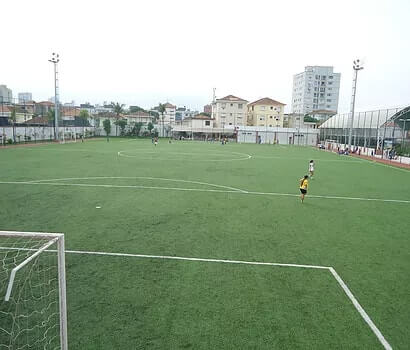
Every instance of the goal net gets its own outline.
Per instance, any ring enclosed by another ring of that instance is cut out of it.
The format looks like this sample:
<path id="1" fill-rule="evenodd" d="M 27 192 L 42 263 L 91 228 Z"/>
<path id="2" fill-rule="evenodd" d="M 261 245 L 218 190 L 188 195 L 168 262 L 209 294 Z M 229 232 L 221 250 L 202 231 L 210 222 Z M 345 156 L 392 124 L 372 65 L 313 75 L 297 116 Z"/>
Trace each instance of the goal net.
<path id="1" fill-rule="evenodd" d="M 65 286 L 64 235 L 60 234 L 25 232 L 0 231 L 0 350 L 7 349 L 67 349 L 66 295 Z"/>

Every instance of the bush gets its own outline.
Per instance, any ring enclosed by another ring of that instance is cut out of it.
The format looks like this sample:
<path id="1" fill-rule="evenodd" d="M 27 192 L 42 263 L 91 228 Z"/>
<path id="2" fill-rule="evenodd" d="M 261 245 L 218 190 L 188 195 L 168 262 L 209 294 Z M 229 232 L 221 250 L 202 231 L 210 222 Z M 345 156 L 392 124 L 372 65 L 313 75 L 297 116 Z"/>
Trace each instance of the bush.
<path id="1" fill-rule="evenodd" d="M 13 144 L 13 140 L 10 138 L 8 139 L 7 140 L 8 145 L 9 144 Z"/>

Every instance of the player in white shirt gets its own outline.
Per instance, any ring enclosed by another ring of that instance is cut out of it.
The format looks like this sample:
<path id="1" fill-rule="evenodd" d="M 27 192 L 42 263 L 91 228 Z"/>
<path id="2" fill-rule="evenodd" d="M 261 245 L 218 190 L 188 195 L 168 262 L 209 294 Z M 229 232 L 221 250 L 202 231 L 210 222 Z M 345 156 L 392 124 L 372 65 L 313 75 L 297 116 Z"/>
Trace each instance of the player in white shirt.
<path id="1" fill-rule="evenodd" d="M 310 160 L 309 165 L 309 174 L 310 178 L 313 178 L 314 172 L 314 161 L 312 160 Z"/>

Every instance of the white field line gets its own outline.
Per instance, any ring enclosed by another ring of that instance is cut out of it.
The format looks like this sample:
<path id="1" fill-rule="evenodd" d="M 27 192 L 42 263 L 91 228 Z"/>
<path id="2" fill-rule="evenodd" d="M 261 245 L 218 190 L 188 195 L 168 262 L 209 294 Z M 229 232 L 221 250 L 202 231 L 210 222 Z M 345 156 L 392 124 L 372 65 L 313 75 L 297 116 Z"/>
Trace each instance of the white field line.
<path id="1" fill-rule="evenodd" d="M 309 162 L 308 161 L 313 158 L 298 158 L 294 157 L 278 156 L 265 156 L 253 155 L 253 158 L 258 159 L 258 158 L 269 159 L 274 159 L 291 160 L 301 160 Z M 355 160 L 349 160 L 327 159 L 323 159 L 315 158 L 315 162 L 319 163 L 322 162 L 329 162 L 358 163 L 360 164 L 361 163 Z M 352 158 L 355 159 L 357 158 Z"/>
<path id="2" fill-rule="evenodd" d="M 294 264 L 249 261 L 221 259 L 203 258 L 188 257 L 156 255 L 137 254 L 123 253 L 87 251 L 69 250 L 64 251 L 70 254 L 79 254 L 105 256 L 130 257 L 154 259 L 173 260 L 185 261 L 206 262 L 232 264 L 273 266 L 302 268 L 328 270 L 333 276 L 342 288 L 360 315 L 368 325 L 386 350 L 390 350 L 393 349 L 357 300 L 344 282 L 332 267 L 314 265 Z M 13 247 L 0 247 L 0 250 L 19 250 L 19 248 Z M 21 250 L 36 250 L 34 249 L 26 248 Z M 47 250 L 52 252 L 56 252 L 56 250 Z"/>
<path id="3" fill-rule="evenodd" d="M 209 183 L 196 181 L 177 179 L 164 178 L 154 177 L 147 177 L 143 176 L 139 177 L 117 177 L 100 176 L 96 177 L 84 177 L 62 178 L 52 179 L 36 180 L 26 181 L 29 183 L 39 183 L 57 181 L 83 180 L 87 180 L 110 179 L 137 179 L 156 180 L 174 182 L 189 183 L 203 185 L 213 187 L 220 188 L 242 192 L 246 193 L 247 192 L 241 189 L 228 186 L 220 185 Z"/>
<path id="4" fill-rule="evenodd" d="M 386 340 L 380 331 L 368 315 L 347 286 L 341 278 L 337 273 L 334 268 L 330 267 L 329 270 L 342 288 L 351 301 L 358 312 L 368 325 L 386 350 L 391 350 L 392 348 L 390 344 Z"/>
<path id="5" fill-rule="evenodd" d="M 352 158 L 360 160 L 358 161 L 362 161 L 375 165 L 379 165 L 390 168 L 404 172 L 410 174 L 410 170 L 404 169 L 406 168 L 402 168 L 395 166 L 391 166 L 393 165 L 386 164 L 368 159 L 366 159 L 353 157 Z M 399 162 L 398 164 L 400 164 Z"/>
<path id="6" fill-rule="evenodd" d="M 223 193 L 231 193 L 251 195 L 274 196 L 295 197 L 299 197 L 299 194 L 285 193 L 265 192 L 249 191 L 236 189 L 236 190 L 201 189 L 195 188 L 186 188 L 155 186 L 133 185 L 120 185 L 98 184 L 68 183 L 46 182 L 16 181 L 0 181 L 0 184 L 30 185 L 68 186 L 87 187 L 117 188 L 151 189 L 157 190 L 180 191 L 204 192 Z M 389 199 L 373 198 L 351 197 L 316 195 L 309 195 L 308 198 L 334 199 L 347 200 L 370 201 L 400 203 L 410 204 L 410 200 Z"/>

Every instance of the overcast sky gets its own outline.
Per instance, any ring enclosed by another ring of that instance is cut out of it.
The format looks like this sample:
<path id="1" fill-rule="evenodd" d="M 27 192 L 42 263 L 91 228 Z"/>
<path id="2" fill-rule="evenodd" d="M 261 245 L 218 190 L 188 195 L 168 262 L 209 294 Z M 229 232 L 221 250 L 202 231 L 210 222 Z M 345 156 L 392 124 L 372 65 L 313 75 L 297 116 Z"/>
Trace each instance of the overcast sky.
<path id="1" fill-rule="evenodd" d="M 118 0 L 114 1 L 40 0 L 8 1 L 2 2 L 1 8 L 2 40 L 0 62 L 0 84 L 8 84 L 16 98 L 18 92 L 29 91 L 37 101 L 53 96 L 53 69 L 48 61 L 53 51 L 61 55 L 60 70 L 61 101 L 69 101 L 98 103 L 113 101 L 148 107 L 167 100 L 175 104 L 200 109 L 212 99 L 212 88 L 216 88 L 217 98 L 232 94 L 251 101 L 264 97 L 270 97 L 291 106 L 292 75 L 303 71 L 306 65 L 331 65 L 342 74 L 339 108 L 339 112 L 349 111 L 353 58 L 365 58 L 366 65 L 359 77 L 357 103 L 358 110 L 410 104 L 410 0 L 310 0 L 265 1 L 189 0 Z"/>

